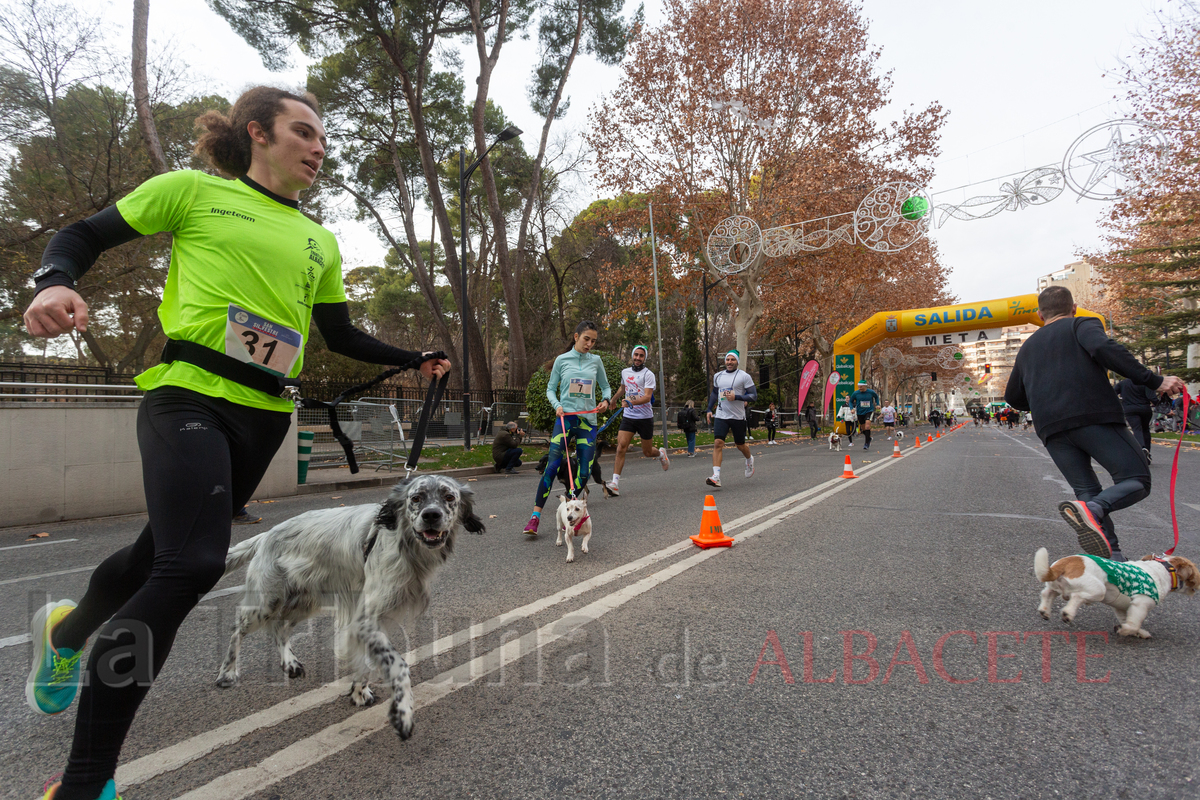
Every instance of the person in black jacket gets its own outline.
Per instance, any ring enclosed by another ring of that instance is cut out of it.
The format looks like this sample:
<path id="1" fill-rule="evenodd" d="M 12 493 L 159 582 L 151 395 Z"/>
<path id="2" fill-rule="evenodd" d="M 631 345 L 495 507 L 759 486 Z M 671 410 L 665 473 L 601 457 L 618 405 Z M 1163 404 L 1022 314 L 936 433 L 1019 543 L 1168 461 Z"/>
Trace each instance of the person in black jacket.
<path id="1" fill-rule="evenodd" d="M 1014 408 L 1031 411 L 1038 423 L 1035 431 L 1079 499 L 1060 504 L 1059 512 L 1075 531 L 1085 553 L 1123 561 L 1110 512 L 1131 506 L 1149 495 L 1151 484 L 1149 468 L 1139 446 L 1126 426 L 1124 412 L 1106 377 L 1109 369 L 1125 376 L 1135 384 L 1170 394 L 1181 390 L 1185 383 L 1176 376 L 1158 376 L 1135 360 L 1127 349 L 1107 336 L 1099 319 L 1074 317 L 1077 309 L 1067 288 L 1055 285 L 1040 293 L 1038 315 L 1044 324 L 1019 349 L 1005 392 L 1005 401 Z M 1103 490 L 1091 465 L 1093 458 L 1111 474 L 1113 485 Z"/>
<path id="2" fill-rule="evenodd" d="M 811 405 L 807 405 L 804 410 L 804 418 L 810 430 L 810 435 L 812 440 L 816 440 L 818 432 L 818 425 L 815 413 Z"/>
<path id="3" fill-rule="evenodd" d="M 1149 428 L 1154 404 L 1158 401 L 1158 393 L 1148 387 L 1136 384 L 1126 377 L 1118 383 L 1115 389 L 1116 393 L 1121 400 L 1126 420 L 1136 439 L 1141 445 L 1148 462 L 1151 462 L 1150 441 L 1150 432 Z"/>
<path id="4" fill-rule="evenodd" d="M 688 400 L 685 407 L 678 412 L 677 417 L 677 424 L 681 431 L 685 433 L 687 442 L 688 458 L 695 458 L 696 437 L 698 418 L 696 413 L 694 400 Z"/>

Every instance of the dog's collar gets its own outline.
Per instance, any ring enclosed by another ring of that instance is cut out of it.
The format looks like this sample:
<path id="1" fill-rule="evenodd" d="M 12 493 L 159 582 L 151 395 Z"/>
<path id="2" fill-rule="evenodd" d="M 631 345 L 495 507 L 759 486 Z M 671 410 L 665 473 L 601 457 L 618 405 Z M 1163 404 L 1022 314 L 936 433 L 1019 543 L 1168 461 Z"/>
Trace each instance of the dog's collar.
<path id="1" fill-rule="evenodd" d="M 1171 579 L 1171 585 L 1170 590 L 1175 591 L 1179 585 L 1178 575 L 1175 567 L 1164 557 L 1153 556 L 1153 560 L 1163 565 L 1167 570 Z"/>
<path id="2" fill-rule="evenodd" d="M 590 518 L 590 515 L 586 515 L 578 521 L 574 527 L 574 532 L 578 533 L 579 529 L 583 524 L 585 522 Z"/>

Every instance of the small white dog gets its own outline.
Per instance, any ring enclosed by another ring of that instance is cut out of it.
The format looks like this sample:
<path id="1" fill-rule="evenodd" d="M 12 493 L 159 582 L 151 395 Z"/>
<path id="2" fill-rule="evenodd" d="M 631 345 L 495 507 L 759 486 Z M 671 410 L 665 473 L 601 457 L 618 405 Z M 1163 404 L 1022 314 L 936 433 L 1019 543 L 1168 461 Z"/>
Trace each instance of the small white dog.
<path id="1" fill-rule="evenodd" d="M 1043 618 L 1050 619 L 1053 597 L 1060 596 L 1067 601 L 1060 614 L 1064 622 L 1071 623 L 1082 606 L 1100 601 L 1113 608 L 1119 624 L 1116 630 L 1120 635 L 1150 638 L 1151 634 L 1141 627 L 1145 617 L 1167 594 L 1178 589 L 1190 595 L 1200 588 L 1200 571 L 1192 561 L 1182 557 L 1157 558 L 1149 555 L 1137 562 L 1117 562 L 1080 555 L 1067 556 L 1049 565 L 1047 548 L 1040 548 L 1035 555 L 1034 573 L 1045 585 L 1038 610 Z"/>
<path id="2" fill-rule="evenodd" d="M 841 436 L 836 431 L 830 433 L 828 438 L 829 448 L 831 451 L 835 450 L 841 452 Z"/>
<path id="3" fill-rule="evenodd" d="M 560 503 L 557 510 L 556 518 L 557 522 L 556 527 L 557 533 L 556 546 L 562 546 L 565 538 L 568 553 L 566 560 L 569 564 L 575 560 L 573 540 L 576 536 L 582 537 L 581 549 L 584 554 L 589 552 L 588 545 L 592 531 L 592 524 L 587 510 L 586 497 L 572 498 L 567 492 L 560 495 Z"/>

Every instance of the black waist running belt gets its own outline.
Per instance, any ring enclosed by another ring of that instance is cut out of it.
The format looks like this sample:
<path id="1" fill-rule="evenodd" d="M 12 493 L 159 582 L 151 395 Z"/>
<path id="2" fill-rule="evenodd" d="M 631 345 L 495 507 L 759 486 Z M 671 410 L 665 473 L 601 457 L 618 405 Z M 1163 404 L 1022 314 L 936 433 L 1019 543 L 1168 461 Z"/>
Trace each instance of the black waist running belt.
<path id="1" fill-rule="evenodd" d="M 218 351 L 189 341 L 168 339 L 162 354 L 162 363 L 181 361 L 192 364 L 216 375 L 275 397 L 287 397 L 295 401 L 299 408 L 326 408 L 332 433 L 344 450 L 351 474 L 356 474 L 359 470 L 353 451 L 353 443 L 342 430 L 336 412 L 336 407 L 349 396 L 363 391 L 405 370 L 419 367 L 424 361 L 448 358 L 444 352 L 438 351 L 424 354 L 403 365 L 388 370 L 368 382 L 349 388 L 330 402 L 300 397 L 300 380 L 278 376 L 238 360 Z M 430 384 L 417 428 L 414 433 L 406 466 L 408 472 L 415 470 L 420 455 L 433 408 L 440 402 L 449 377 L 448 373 Z"/>

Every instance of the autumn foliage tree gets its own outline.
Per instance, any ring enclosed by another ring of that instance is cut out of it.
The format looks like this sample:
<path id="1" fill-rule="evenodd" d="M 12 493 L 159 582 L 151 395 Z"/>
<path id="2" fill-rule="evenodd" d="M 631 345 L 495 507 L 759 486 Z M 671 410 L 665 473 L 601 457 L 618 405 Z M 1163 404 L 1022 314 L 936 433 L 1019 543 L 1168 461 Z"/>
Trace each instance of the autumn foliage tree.
<path id="1" fill-rule="evenodd" d="M 902 113 L 890 124 L 882 123 L 891 86 L 890 77 L 877 71 L 878 49 L 872 48 L 858 7 L 847 0 L 667 0 L 664 25 L 643 32 L 632 44 L 620 87 L 593 110 L 590 138 L 602 184 L 622 195 L 645 195 L 615 226 L 624 225 L 631 242 L 646 238 L 645 205 L 653 201 L 660 253 L 667 260 L 663 291 L 688 278 L 687 270 L 704 270 L 713 281 L 724 276 L 705 254 L 707 235 L 721 219 L 735 214 L 753 218 L 762 229 L 853 211 L 872 187 L 901 178 L 925 182 L 944 115 L 939 105 Z M 944 278 L 934 250 L 923 242 L 901 256 L 883 256 L 846 243 L 791 258 L 756 258 L 718 288 L 735 310 L 736 345 L 745 353 L 757 323 L 767 313 L 832 327 L 820 314 L 841 315 L 832 328 L 891 302 L 932 301 L 944 292 Z M 632 296 L 628 284 L 645 284 L 649 277 L 648 252 L 607 279 L 617 311 Z M 853 303 L 814 310 L 808 301 L 851 293 Z"/>
<path id="2" fill-rule="evenodd" d="M 1120 76 L 1135 118 L 1156 126 L 1171 145 L 1164 164 L 1152 159 L 1140 164 L 1134 184 L 1113 207 L 1104 223 L 1109 231 L 1108 251 L 1088 257 L 1099 266 L 1107 287 L 1103 307 L 1120 335 L 1150 363 L 1169 368 L 1189 380 L 1200 379 L 1194 353 L 1200 346 L 1200 157 L 1200 97 L 1195 90 L 1200 83 L 1200 4 L 1193 0 L 1179 0 L 1159 17 L 1159 31 L 1145 38 L 1135 56 L 1126 63 Z M 1185 351 L 1189 369 L 1180 370 Z"/>

